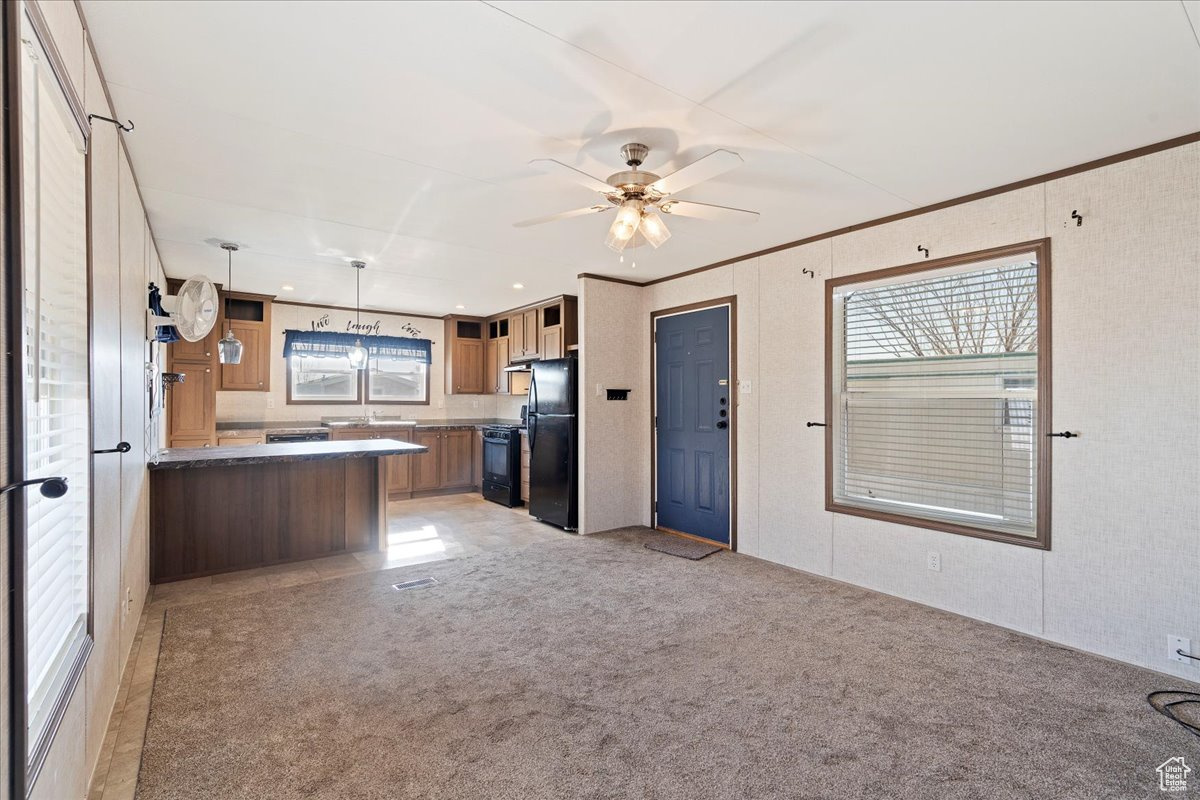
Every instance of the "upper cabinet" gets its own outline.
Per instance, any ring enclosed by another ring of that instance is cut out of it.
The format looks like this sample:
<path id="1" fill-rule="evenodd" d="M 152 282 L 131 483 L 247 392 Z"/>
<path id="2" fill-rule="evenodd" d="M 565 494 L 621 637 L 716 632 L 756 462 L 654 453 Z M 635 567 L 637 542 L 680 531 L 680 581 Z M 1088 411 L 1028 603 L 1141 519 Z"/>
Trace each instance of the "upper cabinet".
<path id="1" fill-rule="evenodd" d="M 485 319 L 451 315 L 444 318 L 445 324 L 445 393 L 450 394 L 480 394 L 485 392 Z"/>
<path id="2" fill-rule="evenodd" d="M 222 364 L 218 389 L 225 391 L 259 391 L 266 392 L 270 390 L 271 342 L 271 296 L 226 291 L 222 296 L 222 313 L 219 322 L 218 339 L 231 329 L 243 346 L 242 358 L 239 364 Z"/>
<path id="3" fill-rule="evenodd" d="M 563 295 L 484 319 L 451 315 L 445 318 L 446 394 L 524 394 L 528 389 L 527 373 L 509 373 L 504 370 L 511 365 L 566 356 L 569 349 L 577 343 L 577 300 L 575 296 Z"/>
<path id="4" fill-rule="evenodd" d="M 539 357 L 544 360 L 561 358 L 566 355 L 568 347 L 577 343 L 577 302 L 575 297 L 564 296 L 537 309 L 539 316 L 538 323 Z"/>

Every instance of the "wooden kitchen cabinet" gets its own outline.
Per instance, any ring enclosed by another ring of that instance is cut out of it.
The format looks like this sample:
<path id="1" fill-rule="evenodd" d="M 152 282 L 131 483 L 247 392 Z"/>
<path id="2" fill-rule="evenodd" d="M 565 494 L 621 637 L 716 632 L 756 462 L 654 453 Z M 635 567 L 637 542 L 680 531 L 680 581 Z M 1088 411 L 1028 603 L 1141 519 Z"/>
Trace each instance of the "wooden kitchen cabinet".
<path id="1" fill-rule="evenodd" d="M 474 430 L 448 430 L 441 433 L 440 446 L 440 488 L 450 488 L 471 487 L 473 479 Z"/>
<path id="2" fill-rule="evenodd" d="M 539 356 L 542 360 L 555 359 L 565 357 L 568 347 L 577 343 L 577 306 L 575 297 L 565 296 L 540 308 L 539 338 L 541 342 Z"/>
<path id="3" fill-rule="evenodd" d="M 441 434 L 438 430 L 414 432 L 413 443 L 427 447 L 428 452 L 412 456 L 412 465 L 411 486 L 413 491 L 430 490 L 440 488 L 441 475 L 440 468 L 440 448 Z"/>
<path id="4" fill-rule="evenodd" d="M 219 320 L 205 338 L 199 342 L 177 341 L 166 345 L 166 371 L 185 374 L 183 382 L 170 384 L 164 389 L 167 424 L 167 448 L 214 446 L 218 444 L 215 415 L 215 395 L 219 380 L 219 367 L 216 344 L 222 334 Z M 170 278 L 167 292 L 177 292 L 182 282 Z"/>
<path id="5" fill-rule="evenodd" d="M 226 447 L 227 446 L 240 446 L 260 444 L 264 444 L 264 437 L 259 435 L 251 436 L 245 436 L 233 434 L 231 435 L 220 435 L 218 438 L 218 446 Z"/>
<path id="6" fill-rule="evenodd" d="M 509 366 L 509 351 L 508 336 L 495 339 L 488 339 L 486 353 L 486 380 L 485 393 L 508 394 L 510 381 L 509 374 L 504 369 Z"/>
<path id="7" fill-rule="evenodd" d="M 183 340 L 171 343 L 167 345 L 169 356 L 175 361 L 201 362 L 206 363 L 216 358 L 216 342 L 223 333 L 218 322 L 210 332 L 202 341 L 190 342 Z"/>
<path id="8" fill-rule="evenodd" d="M 538 309 L 533 308 L 523 311 L 514 313 L 509 319 L 509 354 L 510 362 L 522 361 L 537 358 L 540 348 L 538 328 L 539 318 Z"/>
<path id="9" fill-rule="evenodd" d="M 271 296 L 243 293 L 227 292 L 222 295 L 222 315 L 219 321 L 220 337 L 230 328 L 243 346 L 242 360 L 237 364 L 221 364 L 219 389 L 225 391 L 270 391 L 271 355 Z"/>
<path id="10" fill-rule="evenodd" d="M 485 392 L 485 357 L 484 342 L 485 320 L 447 315 L 444 319 L 445 327 L 445 393 L 450 394 L 480 394 Z"/>
<path id="11" fill-rule="evenodd" d="M 184 380 L 170 385 L 168 409 L 168 438 L 170 447 L 190 447 L 212 445 L 216 443 L 215 426 L 215 376 L 211 364 L 199 362 L 191 363 L 179 363 L 173 360 L 172 371 L 186 374 Z"/>
<path id="12" fill-rule="evenodd" d="M 386 471 L 387 494 L 390 499 L 406 496 L 413 490 L 412 481 L 413 460 L 424 458 L 428 453 L 409 456 L 385 456 L 380 459 Z M 336 429 L 331 432 L 331 440 L 350 440 L 391 439 L 404 442 L 414 442 L 412 431 L 408 428 L 352 428 L 348 429 Z"/>
<path id="13" fill-rule="evenodd" d="M 540 340 L 539 321 L 540 317 L 539 310 L 535 308 L 527 310 L 523 313 L 522 318 L 524 330 L 524 357 L 529 358 L 540 358 Z"/>

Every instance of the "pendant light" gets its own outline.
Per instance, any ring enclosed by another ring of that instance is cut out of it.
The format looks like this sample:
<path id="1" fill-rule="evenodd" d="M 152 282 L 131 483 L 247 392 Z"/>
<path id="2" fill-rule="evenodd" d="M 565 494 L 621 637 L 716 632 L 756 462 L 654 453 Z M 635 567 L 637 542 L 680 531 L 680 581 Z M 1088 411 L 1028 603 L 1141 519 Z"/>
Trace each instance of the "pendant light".
<path id="1" fill-rule="evenodd" d="M 236 365 L 240 364 L 243 352 L 243 345 L 234 335 L 231 322 L 229 322 L 226 334 L 218 343 L 219 362 L 223 364 Z M 228 276 L 225 288 L 227 292 L 231 290 L 232 276 L 232 253 L 238 250 L 238 245 L 231 243 L 221 243 L 220 247 L 228 252 Z"/>
<path id="2" fill-rule="evenodd" d="M 356 339 L 355 345 L 347 353 L 351 366 L 356 369 L 363 370 L 367 365 L 369 355 L 366 348 L 362 346 L 361 339 Z M 351 266 L 356 269 L 356 329 L 361 330 L 361 272 L 366 266 L 364 261 L 352 261 Z"/>

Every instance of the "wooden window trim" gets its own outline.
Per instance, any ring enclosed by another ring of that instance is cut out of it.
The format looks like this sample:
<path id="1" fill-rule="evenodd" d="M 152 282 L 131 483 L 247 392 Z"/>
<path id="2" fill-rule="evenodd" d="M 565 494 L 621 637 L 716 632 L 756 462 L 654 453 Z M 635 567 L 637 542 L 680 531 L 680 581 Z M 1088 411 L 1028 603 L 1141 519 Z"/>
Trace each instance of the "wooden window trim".
<path id="1" fill-rule="evenodd" d="M 370 398 L 369 389 L 369 369 L 360 370 L 356 387 L 356 399 L 350 400 L 333 400 L 321 399 L 317 400 L 295 399 L 292 393 L 292 358 L 286 358 L 286 405 L 363 405 L 364 403 L 372 405 L 416 405 L 427 406 L 431 404 L 431 382 L 432 364 L 426 364 L 425 400 L 375 400 Z"/>
<path id="2" fill-rule="evenodd" d="M 431 402 L 431 385 L 432 363 L 426 364 L 425 400 L 387 400 L 371 399 L 369 388 L 370 381 L 369 374 L 369 370 L 364 370 L 364 378 L 366 403 L 372 405 L 417 405 L 428 406 Z"/>
<path id="3" fill-rule="evenodd" d="M 363 405 L 365 377 L 365 370 L 360 370 L 356 384 L 356 398 L 352 400 L 340 400 L 318 399 L 314 400 L 302 399 L 295 399 L 292 392 L 293 387 L 292 372 L 292 357 L 285 358 L 286 366 L 286 405 Z"/>
<path id="4" fill-rule="evenodd" d="M 1052 440 L 1047 438 L 1052 420 L 1051 397 L 1051 250 L 1049 237 L 1017 244 L 826 279 L 825 313 L 825 482 L 827 511 L 889 522 L 914 527 L 936 530 L 1045 550 L 1051 550 L 1051 458 Z M 1031 537 L 901 514 L 861 508 L 838 503 L 834 498 L 834 335 L 833 326 L 835 289 L 844 285 L 909 275 L 1030 252 L 1035 253 L 1038 261 L 1037 305 L 1038 309 L 1038 388 L 1034 438 L 1038 444 L 1035 536 Z"/>

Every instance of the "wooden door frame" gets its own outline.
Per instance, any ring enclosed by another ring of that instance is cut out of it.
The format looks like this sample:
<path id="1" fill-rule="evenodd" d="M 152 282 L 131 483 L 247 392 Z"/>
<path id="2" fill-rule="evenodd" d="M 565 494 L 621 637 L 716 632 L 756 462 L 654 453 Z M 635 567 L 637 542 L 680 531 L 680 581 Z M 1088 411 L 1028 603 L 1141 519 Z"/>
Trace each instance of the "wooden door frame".
<path id="1" fill-rule="evenodd" d="M 718 298 L 652 311 L 650 315 L 650 444 L 650 481 L 651 485 L 650 510 L 651 527 L 706 542 L 710 540 L 658 526 L 656 505 L 657 495 L 657 428 L 655 423 L 657 395 L 655 324 L 659 318 L 726 306 L 730 309 L 727 342 L 730 372 L 729 377 L 730 418 L 729 455 L 729 542 L 727 549 L 737 552 L 737 430 L 738 426 L 737 335 L 737 299 L 736 294 Z"/>

